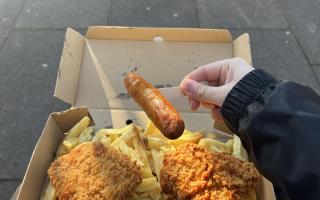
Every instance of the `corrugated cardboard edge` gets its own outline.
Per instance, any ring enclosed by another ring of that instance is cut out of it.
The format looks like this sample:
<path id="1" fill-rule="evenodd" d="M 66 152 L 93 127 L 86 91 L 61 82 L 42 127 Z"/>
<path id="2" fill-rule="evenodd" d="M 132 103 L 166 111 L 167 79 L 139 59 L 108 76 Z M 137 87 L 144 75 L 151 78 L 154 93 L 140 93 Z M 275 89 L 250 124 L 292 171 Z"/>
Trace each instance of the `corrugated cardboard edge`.
<path id="1" fill-rule="evenodd" d="M 248 33 L 244 33 L 233 41 L 233 57 L 240 57 L 244 59 L 247 62 L 252 65 L 251 51 L 250 42 L 250 38 Z"/>
<path id="2" fill-rule="evenodd" d="M 68 131 L 85 116 L 89 116 L 91 119 L 93 119 L 90 114 L 87 107 L 73 107 L 68 110 L 60 112 L 54 113 L 52 113 L 53 116 L 59 126 L 60 130 L 65 133 Z M 94 121 L 92 120 L 91 121 L 89 125 L 91 126 L 94 125 Z"/>
<path id="3" fill-rule="evenodd" d="M 228 43 L 232 42 L 232 38 L 230 32 L 225 29 L 205 29 L 183 28 L 161 28 L 139 27 L 130 27 L 108 26 L 93 26 L 89 27 L 85 37 L 89 39 L 97 39 L 120 40 L 136 40 L 151 41 L 158 36 L 162 37 L 165 41 L 188 42 L 215 42 Z"/>
<path id="4" fill-rule="evenodd" d="M 19 185 L 16 189 L 12 196 L 11 196 L 10 200 L 16 200 L 21 187 L 21 185 Z"/>
<path id="5" fill-rule="evenodd" d="M 71 28 L 68 28 L 66 32 L 66 38 L 65 36 L 64 46 L 60 62 L 55 89 L 54 96 L 60 99 L 69 104 L 74 105 L 75 100 L 76 96 L 78 81 L 79 78 L 82 59 L 82 55 L 83 51 L 85 38 L 79 33 Z"/>
<path id="6" fill-rule="evenodd" d="M 260 199 L 267 200 L 276 200 L 274 189 L 272 183 L 264 177 L 262 176 L 260 176 L 260 179 L 257 188 L 258 193 L 259 191 L 259 195 Z"/>
<path id="7" fill-rule="evenodd" d="M 22 200 L 39 199 L 39 195 L 41 192 L 45 179 L 47 175 L 47 170 L 49 166 L 55 155 L 56 151 L 64 132 L 69 129 L 78 122 L 85 116 L 90 116 L 87 108 L 82 107 L 80 108 L 72 108 L 68 110 L 61 112 L 52 113 L 49 117 L 41 135 L 35 147 L 24 177 L 21 186 L 20 191 L 18 191 L 17 199 Z M 45 151 L 41 149 L 46 149 Z M 31 181 L 31 176 L 33 178 Z"/>

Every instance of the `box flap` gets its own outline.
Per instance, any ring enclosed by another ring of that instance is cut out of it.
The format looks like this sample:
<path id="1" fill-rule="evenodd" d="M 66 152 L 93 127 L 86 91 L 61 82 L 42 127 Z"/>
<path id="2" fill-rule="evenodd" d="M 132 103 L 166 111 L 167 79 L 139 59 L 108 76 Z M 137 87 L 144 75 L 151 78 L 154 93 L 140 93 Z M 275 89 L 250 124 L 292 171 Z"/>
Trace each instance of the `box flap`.
<path id="1" fill-rule="evenodd" d="M 188 42 L 218 42 L 227 43 L 232 42 L 232 38 L 230 32 L 225 29 L 204 29 L 182 28 L 161 28 L 139 27 L 127 27 L 105 26 L 92 26 L 87 30 L 86 38 L 91 39 L 117 40 L 145 40 L 152 41 L 156 37 L 162 37 L 165 41 Z"/>
<path id="2" fill-rule="evenodd" d="M 259 180 L 257 188 L 258 200 L 276 200 L 276 199 L 273 186 L 271 182 L 264 177 L 262 176 L 260 176 L 260 180 Z"/>
<path id="3" fill-rule="evenodd" d="M 70 109 L 64 112 L 55 113 L 51 114 L 37 143 L 34 150 L 23 180 L 22 182 L 20 191 L 17 199 L 22 200 L 38 199 L 42 189 L 43 184 L 47 175 L 47 170 L 49 166 L 55 155 L 58 146 L 62 138 L 65 131 L 70 129 L 79 121 L 85 116 L 88 116 L 88 110 L 85 108 L 79 108 L 75 109 Z"/>
<path id="4" fill-rule="evenodd" d="M 52 113 L 52 115 L 56 121 L 61 131 L 65 133 L 67 132 L 77 123 L 85 116 L 90 116 L 88 117 L 92 118 L 87 108 L 85 107 L 80 107 L 78 108 L 72 108 L 68 110 L 61 112 Z M 92 120 L 89 125 L 91 126 L 95 124 L 94 123 Z"/>
<path id="5" fill-rule="evenodd" d="M 249 35 L 250 34 L 247 33 L 243 34 L 233 41 L 233 57 L 240 57 L 242 58 L 250 64 L 252 64 L 251 54 L 250 41 Z"/>
<path id="6" fill-rule="evenodd" d="M 83 47 L 85 41 L 83 36 L 74 30 L 68 27 L 66 34 L 64 45 L 59 68 L 57 78 L 54 96 L 68 103 L 73 105 L 75 101 L 76 94 L 79 75 L 81 67 Z"/>
<path id="7" fill-rule="evenodd" d="M 143 30 L 150 30 L 147 28 L 136 29 L 122 28 L 120 30 L 125 30 L 123 33 L 116 28 L 101 28 L 102 31 L 110 30 L 111 32 L 117 30 L 117 35 L 112 35 L 113 40 L 105 39 L 86 39 L 84 47 L 83 58 L 78 85 L 77 94 L 74 105 L 79 106 L 85 105 L 92 109 L 116 109 L 141 110 L 133 100 L 129 97 L 123 83 L 123 79 L 127 72 L 134 71 L 144 77 L 150 82 L 157 87 L 177 86 L 185 75 L 199 66 L 218 60 L 232 57 L 232 42 L 223 43 L 219 42 L 197 42 L 203 33 L 205 38 L 210 33 L 213 39 L 218 32 L 217 38 L 219 38 L 219 31 L 215 30 L 214 31 L 202 29 L 201 31 L 196 31 L 192 29 L 185 29 L 192 32 L 183 37 L 189 37 L 188 42 L 174 41 L 153 41 L 151 36 L 144 36 L 144 40 L 128 40 L 133 35 L 137 35 Z M 157 30 L 161 33 L 165 30 L 168 35 L 170 35 L 168 29 L 156 29 L 150 28 L 152 34 L 157 35 Z M 95 26 L 95 29 L 91 28 L 87 35 L 88 38 L 92 38 L 92 31 L 101 29 Z M 177 110 L 181 112 L 189 112 L 189 107 L 184 107 Z M 182 33 L 184 29 L 170 29 Z M 137 30 L 128 36 L 127 31 Z M 199 112 L 207 112 L 207 110 L 203 109 Z M 126 36 L 127 40 L 121 40 Z M 100 79 L 105 83 L 101 84 Z M 117 41 L 113 38 L 117 36 Z M 106 35 L 111 34 L 107 31 Z M 142 38 L 141 34 L 138 39 Z"/>

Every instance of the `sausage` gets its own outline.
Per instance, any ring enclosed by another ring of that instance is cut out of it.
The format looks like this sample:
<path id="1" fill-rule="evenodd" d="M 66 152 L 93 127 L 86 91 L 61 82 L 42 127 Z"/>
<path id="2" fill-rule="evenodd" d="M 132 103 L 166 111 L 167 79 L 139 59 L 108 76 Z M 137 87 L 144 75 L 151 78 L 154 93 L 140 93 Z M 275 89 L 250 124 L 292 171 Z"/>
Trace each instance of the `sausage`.
<path id="1" fill-rule="evenodd" d="M 149 83 L 137 74 L 133 73 L 130 73 L 125 76 L 124 83 L 130 95 L 143 109 L 147 115 L 154 124 L 164 135 L 166 137 L 170 139 L 176 139 L 181 136 L 185 128 L 184 122 L 177 111 L 174 108 L 165 97 L 161 95 L 160 91 L 155 88 Z"/>

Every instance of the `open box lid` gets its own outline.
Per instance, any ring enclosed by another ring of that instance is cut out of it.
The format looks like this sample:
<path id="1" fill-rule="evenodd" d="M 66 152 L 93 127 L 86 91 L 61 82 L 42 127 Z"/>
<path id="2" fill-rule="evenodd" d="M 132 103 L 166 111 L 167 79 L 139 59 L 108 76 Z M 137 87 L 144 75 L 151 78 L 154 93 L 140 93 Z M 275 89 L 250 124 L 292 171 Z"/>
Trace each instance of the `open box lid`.
<path id="1" fill-rule="evenodd" d="M 86 106 L 90 109 L 99 109 L 142 110 L 129 96 L 123 83 L 123 79 L 127 72 L 134 71 L 136 72 L 157 87 L 178 86 L 180 82 L 185 75 L 199 66 L 218 60 L 238 56 L 244 58 L 247 62 L 251 63 L 251 57 L 249 39 L 248 34 L 244 34 L 233 41 L 228 30 L 216 29 L 163 28 L 100 27 L 90 27 L 85 37 L 68 27 L 66 36 L 57 79 L 55 92 L 54 96 L 74 106 Z M 179 112 L 190 112 L 189 106 L 176 104 L 175 107 Z M 200 112 L 208 112 L 201 108 Z"/>

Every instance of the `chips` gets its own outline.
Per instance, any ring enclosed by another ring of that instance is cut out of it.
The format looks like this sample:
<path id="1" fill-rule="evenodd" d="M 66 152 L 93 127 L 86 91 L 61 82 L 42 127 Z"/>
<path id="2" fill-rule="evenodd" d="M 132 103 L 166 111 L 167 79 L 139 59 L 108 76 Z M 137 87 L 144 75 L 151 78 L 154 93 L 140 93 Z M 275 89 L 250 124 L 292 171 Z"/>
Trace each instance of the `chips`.
<path id="1" fill-rule="evenodd" d="M 56 200 L 57 198 L 55 190 L 51 183 L 50 184 L 48 177 L 46 181 L 44 188 L 46 189 L 43 192 L 43 194 L 41 198 L 39 199 L 42 200 Z"/>
<path id="2" fill-rule="evenodd" d="M 93 127 L 89 127 L 90 121 L 90 117 L 85 117 L 70 130 L 70 131 L 65 134 L 65 137 L 58 148 L 56 158 L 68 153 L 75 147 L 84 142 L 94 142 L 99 141 L 106 147 L 112 147 L 127 155 L 141 167 L 142 182 L 136 189 L 129 199 L 132 200 L 159 200 L 164 199 L 161 190 L 159 182 L 160 172 L 164 155 L 168 152 L 174 151 L 179 145 L 190 143 L 195 143 L 211 151 L 218 152 L 227 152 L 243 160 L 247 160 L 247 156 L 239 138 L 236 136 L 226 142 L 219 141 L 214 133 L 194 132 L 185 130 L 181 137 L 175 140 L 170 140 L 163 136 L 159 130 L 154 125 L 150 120 L 145 130 L 145 131 L 133 124 L 128 125 L 124 127 L 116 129 L 102 129 L 94 131 Z M 41 200 L 56 200 L 57 198 L 53 187 L 49 182 L 45 187 Z M 250 200 L 255 198 L 251 197 Z"/>

